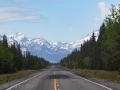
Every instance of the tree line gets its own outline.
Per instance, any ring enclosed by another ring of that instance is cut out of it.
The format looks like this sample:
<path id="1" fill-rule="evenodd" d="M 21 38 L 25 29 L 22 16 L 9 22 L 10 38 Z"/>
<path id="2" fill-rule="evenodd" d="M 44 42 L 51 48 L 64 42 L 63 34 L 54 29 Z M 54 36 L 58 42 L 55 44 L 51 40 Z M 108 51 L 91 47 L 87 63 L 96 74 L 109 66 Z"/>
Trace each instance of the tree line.
<path id="1" fill-rule="evenodd" d="M 23 55 L 21 49 L 20 44 L 14 42 L 14 44 L 10 45 L 8 45 L 7 38 L 7 37 L 5 34 L 3 37 L 3 40 L 0 41 L 0 74 L 13 73 L 17 71 L 26 70 L 40 69 L 46 67 L 50 64 L 50 62 L 45 60 L 44 58 L 36 57 L 38 56 L 31 55 L 29 51 L 26 51 Z"/>
<path id="2" fill-rule="evenodd" d="M 99 35 L 97 41 L 95 38 L 94 31 L 90 40 L 84 42 L 81 46 L 80 50 L 75 50 L 70 54 L 66 57 L 64 58 L 60 61 L 60 65 L 65 66 L 63 67 L 74 68 L 81 68 L 85 69 L 100 70 L 117 71 L 119 71 L 120 73 L 120 5 L 117 7 L 113 5 L 112 4 L 112 8 L 110 10 L 110 14 L 105 17 L 104 21 L 100 27 L 99 31 Z"/>

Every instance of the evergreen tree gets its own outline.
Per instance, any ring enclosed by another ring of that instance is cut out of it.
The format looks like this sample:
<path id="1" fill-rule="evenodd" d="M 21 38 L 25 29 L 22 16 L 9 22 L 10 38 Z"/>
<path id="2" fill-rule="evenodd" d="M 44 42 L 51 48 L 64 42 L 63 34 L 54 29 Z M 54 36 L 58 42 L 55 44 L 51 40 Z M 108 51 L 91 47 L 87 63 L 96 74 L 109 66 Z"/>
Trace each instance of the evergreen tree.
<path id="1" fill-rule="evenodd" d="M 22 55 L 22 50 L 21 52 L 20 44 L 16 44 L 15 42 L 10 46 L 8 46 L 6 34 L 5 36 L 4 34 L 3 39 L 4 40 L 0 41 L 0 74 L 12 73 L 18 71 L 22 70 L 25 69 L 23 70 L 32 69 L 40 69 L 45 67 L 51 64 L 43 58 L 40 58 L 36 56 L 31 55 L 29 51 L 26 51 L 26 55 Z"/>
<path id="2" fill-rule="evenodd" d="M 8 47 L 7 38 L 8 37 L 4 34 L 2 42 L 3 45 L 6 49 Z"/>
<path id="3" fill-rule="evenodd" d="M 90 40 L 87 41 L 82 44 L 79 52 L 72 53 L 66 57 L 61 60 L 61 65 L 67 67 L 72 67 L 73 69 L 73 63 L 78 63 L 78 68 L 96 69 L 111 70 L 118 70 L 120 74 L 120 6 L 119 4 L 117 9 L 115 6 L 112 6 L 110 14 L 106 16 L 104 23 L 101 25 L 100 29 L 100 33 L 97 41 L 96 42 L 94 32 Z M 74 62 L 73 61 L 74 58 Z"/>

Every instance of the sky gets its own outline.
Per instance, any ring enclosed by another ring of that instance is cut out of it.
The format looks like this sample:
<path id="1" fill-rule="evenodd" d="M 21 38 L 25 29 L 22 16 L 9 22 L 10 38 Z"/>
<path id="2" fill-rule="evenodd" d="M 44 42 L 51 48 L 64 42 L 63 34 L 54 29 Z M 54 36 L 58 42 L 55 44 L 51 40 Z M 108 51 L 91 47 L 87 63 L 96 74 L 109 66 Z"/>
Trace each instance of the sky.
<path id="1" fill-rule="evenodd" d="M 106 15 L 110 13 L 111 4 L 116 5 L 120 4 L 120 0 L 73 0 L 0 0 L 0 34 L 5 34 L 9 35 L 12 34 L 12 35 L 18 32 L 19 32 L 26 35 L 25 36 L 33 38 L 41 38 L 41 37 L 52 43 L 53 42 L 59 41 L 64 42 L 72 42 L 76 40 L 78 40 L 84 37 L 88 34 L 96 30 L 98 30 L 102 23 L 105 18 L 105 14 Z"/>

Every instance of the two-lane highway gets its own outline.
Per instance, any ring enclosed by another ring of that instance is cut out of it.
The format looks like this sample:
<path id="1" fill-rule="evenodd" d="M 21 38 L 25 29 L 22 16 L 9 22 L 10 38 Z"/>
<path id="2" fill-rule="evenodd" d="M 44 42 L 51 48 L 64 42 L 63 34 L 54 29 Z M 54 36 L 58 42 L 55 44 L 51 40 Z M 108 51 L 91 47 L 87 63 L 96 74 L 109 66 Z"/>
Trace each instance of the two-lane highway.
<path id="1" fill-rule="evenodd" d="M 20 82 L 15 84 L 1 90 L 113 90 L 110 88 L 105 86 L 94 82 L 81 77 L 77 76 L 76 75 L 66 71 L 60 69 L 55 66 L 52 66 L 51 68 L 43 72 L 41 72 L 34 76 Z"/>

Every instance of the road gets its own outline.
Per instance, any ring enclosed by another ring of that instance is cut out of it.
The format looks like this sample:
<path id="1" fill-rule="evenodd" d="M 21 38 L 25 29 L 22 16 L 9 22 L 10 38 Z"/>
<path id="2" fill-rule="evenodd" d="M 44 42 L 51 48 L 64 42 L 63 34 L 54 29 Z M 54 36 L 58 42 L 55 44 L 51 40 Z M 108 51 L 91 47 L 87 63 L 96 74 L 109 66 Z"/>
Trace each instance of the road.
<path id="1" fill-rule="evenodd" d="M 99 84 L 89 80 L 82 77 L 80 77 L 74 74 L 67 71 L 62 70 L 56 67 L 57 66 L 52 66 L 51 68 L 45 71 L 39 73 L 33 76 L 21 81 L 16 83 L 16 84 L 9 85 L 5 87 L 5 85 L 3 89 L 0 90 L 114 90 L 101 84 Z"/>

